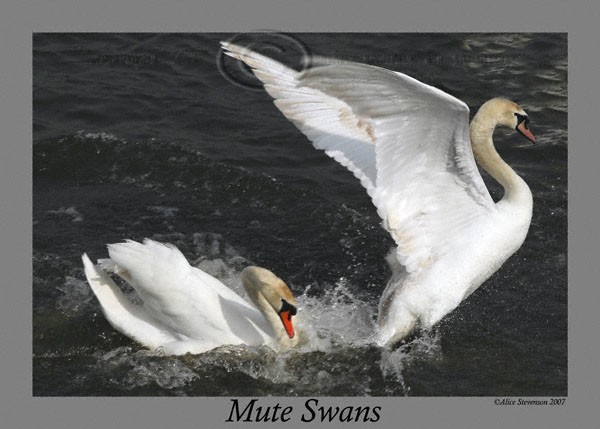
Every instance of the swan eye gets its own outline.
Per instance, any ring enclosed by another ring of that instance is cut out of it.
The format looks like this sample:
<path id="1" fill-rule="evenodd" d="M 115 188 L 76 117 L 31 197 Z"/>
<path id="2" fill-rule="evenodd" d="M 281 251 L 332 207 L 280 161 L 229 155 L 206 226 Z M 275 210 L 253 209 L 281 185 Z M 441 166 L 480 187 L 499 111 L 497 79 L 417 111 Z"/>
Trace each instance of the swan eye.
<path id="1" fill-rule="evenodd" d="M 297 312 L 297 308 L 293 305 L 288 302 L 284 299 L 282 299 L 282 305 L 280 310 L 279 313 L 286 312 L 290 315 L 290 318 L 298 313 Z"/>
<path id="2" fill-rule="evenodd" d="M 519 114 L 520 113 L 514 113 L 514 114 L 517 118 L 517 127 L 522 123 L 524 122 L 524 126 L 526 130 L 528 128 L 527 125 L 529 124 L 530 120 L 528 116 Z"/>
<path id="3" fill-rule="evenodd" d="M 528 128 L 529 120 L 528 116 L 515 113 L 518 122 L 515 128 L 518 132 L 529 140 L 533 143 L 536 143 L 536 140 L 534 136 Z"/>

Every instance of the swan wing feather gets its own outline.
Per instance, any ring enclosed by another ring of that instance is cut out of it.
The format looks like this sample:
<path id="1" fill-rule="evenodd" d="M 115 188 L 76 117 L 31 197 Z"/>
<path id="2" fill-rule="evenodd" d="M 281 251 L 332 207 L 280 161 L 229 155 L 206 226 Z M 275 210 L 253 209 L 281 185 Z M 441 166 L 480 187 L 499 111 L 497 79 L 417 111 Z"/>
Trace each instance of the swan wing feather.
<path id="1" fill-rule="evenodd" d="M 157 326 L 145 313 L 141 307 L 130 302 L 104 270 L 99 266 L 92 263 L 87 254 L 83 254 L 82 258 L 86 278 L 99 302 L 106 318 L 112 326 L 120 332 L 151 348 L 156 349 L 163 344 L 176 340 L 169 333 Z"/>
<path id="2" fill-rule="evenodd" d="M 274 103 L 283 114 L 313 143 L 314 147 L 321 150 L 347 168 L 357 177 L 370 195 L 375 190 L 376 176 L 376 163 L 370 131 L 366 125 L 356 120 L 349 105 L 335 96 L 330 96 L 316 88 L 301 83 L 302 74 L 263 55 L 233 44 L 222 42 L 226 54 L 242 61 L 252 67 L 254 73 L 264 84 L 265 90 L 275 99 Z"/>
<path id="3" fill-rule="evenodd" d="M 143 244 L 133 241 L 108 245 L 109 255 L 116 267 L 115 271 L 131 284 L 144 302 L 144 308 L 156 321 L 184 339 L 189 338 L 210 340 L 233 343 L 240 342 L 239 338 L 244 336 L 245 330 L 256 331 L 252 326 L 245 327 L 250 320 L 253 325 L 264 325 L 263 318 L 259 311 L 249 305 L 245 300 L 214 277 L 190 265 L 184 255 L 174 246 L 160 243 L 146 239 Z"/>

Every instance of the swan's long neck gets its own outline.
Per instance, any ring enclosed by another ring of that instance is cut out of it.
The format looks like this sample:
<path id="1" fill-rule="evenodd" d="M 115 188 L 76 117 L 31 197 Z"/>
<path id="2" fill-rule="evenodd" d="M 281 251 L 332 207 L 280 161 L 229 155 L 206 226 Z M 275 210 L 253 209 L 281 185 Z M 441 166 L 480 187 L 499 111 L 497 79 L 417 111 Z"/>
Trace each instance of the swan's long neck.
<path id="1" fill-rule="evenodd" d="M 274 306 L 281 304 L 282 296 L 281 285 L 276 282 L 282 282 L 271 273 L 266 270 L 256 267 L 248 267 L 242 271 L 242 283 L 249 297 L 256 307 L 263 315 L 273 330 L 273 335 L 278 344 L 285 347 L 291 347 L 295 346 L 298 340 L 298 334 L 290 339 Z"/>
<path id="2" fill-rule="evenodd" d="M 276 312 L 274 309 L 265 297 L 261 290 L 257 288 L 252 284 L 248 285 L 244 284 L 249 297 L 258 310 L 261 312 L 272 328 L 274 333 L 274 337 L 280 342 L 284 341 L 288 337 Z"/>
<path id="3" fill-rule="evenodd" d="M 504 196 L 502 200 L 504 203 L 517 204 L 523 206 L 532 205 L 532 196 L 529 188 L 523 179 L 500 157 L 495 148 L 493 142 L 493 133 L 495 128 L 498 123 L 487 113 L 480 110 L 472 120 L 470 128 L 470 135 L 473 152 L 477 163 L 497 181 L 504 189 Z"/>

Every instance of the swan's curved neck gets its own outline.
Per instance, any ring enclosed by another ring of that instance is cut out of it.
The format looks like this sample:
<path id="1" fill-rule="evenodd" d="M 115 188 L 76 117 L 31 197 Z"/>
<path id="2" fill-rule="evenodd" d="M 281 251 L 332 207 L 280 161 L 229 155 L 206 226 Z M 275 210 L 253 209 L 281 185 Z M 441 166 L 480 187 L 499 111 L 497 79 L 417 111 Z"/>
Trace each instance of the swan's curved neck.
<path id="1" fill-rule="evenodd" d="M 280 345 L 289 347 L 294 346 L 297 341 L 297 334 L 294 338 L 290 339 L 282 324 L 281 320 L 277 312 L 266 297 L 268 294 L 272 301 L 277 299 L 275 291 L 266 284 L 262 282 L 251 281 L 246 278 L 243 278 L 243 285 L 249 297 L 258 310 L 261 312 L 273 330 L 273 335 L 274 337 Z"/>
<path id="2" fill-rule="evenodd" d="M 269 323 L 273 330 L 276 338 L 283 338 L 285 335 L 285 331 L 282 326 L 279 318 L 276 312 L 265 297 L 260 288 L 251 282 L 244 282 L 245 289 L 249 297 L 257 309 L 261 311 L 261 312 Z"/>
<path id="3" fill-rule="evenodd" d="M 477 163 L 499 183 L 503 186 L 505 192 L 502 201 L 506 203 L 523 204 L 532 204 L 532 196 L 529 188 L 523 179 L 500 157 L 495 148 L 493 142 L 493 133 L 497 123 L 494 119 L 478 112 L 473 119 L 470 126 L 470 135 L 473 152 Z"/>

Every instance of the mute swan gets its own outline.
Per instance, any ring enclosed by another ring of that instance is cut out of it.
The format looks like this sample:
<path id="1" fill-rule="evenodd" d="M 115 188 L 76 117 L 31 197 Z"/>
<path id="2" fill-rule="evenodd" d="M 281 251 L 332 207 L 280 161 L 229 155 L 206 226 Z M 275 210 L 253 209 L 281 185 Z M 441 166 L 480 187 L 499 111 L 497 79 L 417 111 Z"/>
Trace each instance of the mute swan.
<path id="1" fill-rule="evenodd" d="M 506 99 L 495 98 L 482 105 L 469 126 L 469 109 L 466 104 L 444 92 L 401 73 L 365 64 L 319 59 L 314 67 L 298 72 L 267 57 L 235 44 L 221 42 L 225 53 L 247 64 L 261 81 L 277 107 L 315 146 L 347 168 L 357 177 L 370 195 L 385 228 L 395 240 L 398 247 L 387 256 L 393 273 L 380 299 L 376 340 L 379 345 L 392 345 L 404 338 L 418 326 L 428 329 L 453 310 L 500 267 L 522 244 L 527 234 L 532 214 L 532 195 L 526 183 L 500 158 L 493 145 L 492 134 L 497 125 L 511 127 L 535 143 L 535 138 L 528 128 L 529 118 L 520 105 Z M 494 203 L 477 169 L 475 159 L 505 190 L 504 196 L 498 203 Z"/>
<path id="2" fill-rule="evenodd" d="M 292 323 L 292 317 L 297 313 L 295 300 L 288 286 L 270 271 L 259 267 L 246 267 L 242 272 L 242 283 L 248 295 L 260 311 L 250 305 L 236 293 L 208 274 L 191 266 L 177 248 L 146 239 L 143 244 L 132 241 L 108 245 L 110 259 L 100 260 L 98 265 L 94 265 L 85 253 L 82 257 L 86 278 L 99 302 L 106 318 L 116 330 L 144 345 L 167 355 L 179 355 L 187 353 L 201 353 L 222 345 L 231 344 L 268 345 L 276 349 L 283 349 L 295 346 L 299 340 Z M 130 284 L 142 300 L 144 305 L 135 305 L 127 299 L 103 268 L 113 271 Z"/>

